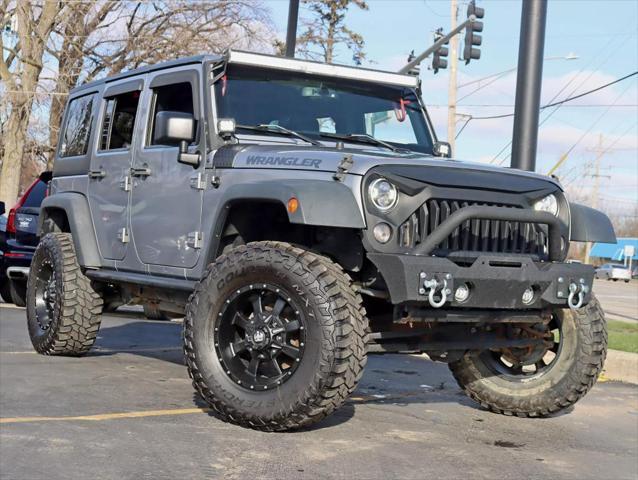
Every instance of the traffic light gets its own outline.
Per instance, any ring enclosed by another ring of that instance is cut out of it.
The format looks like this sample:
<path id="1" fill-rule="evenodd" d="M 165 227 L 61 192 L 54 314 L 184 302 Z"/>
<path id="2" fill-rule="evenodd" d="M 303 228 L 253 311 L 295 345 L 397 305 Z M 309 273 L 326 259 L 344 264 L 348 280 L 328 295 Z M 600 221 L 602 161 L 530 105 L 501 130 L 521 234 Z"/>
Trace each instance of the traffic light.
<path id="1" fill-rule="evenodd" d="M 447 47 L 442 46 L 433 53 L 432 65 L 432 69 L 436 75 L 440 69 L 446 69 L 448 64 L 447 58 L 449 51 Z M 436 42 L 444 36 L 442 28 L 440 28 L 435 31 L 434 36 L 434 41 Z"/>
<path id="2" fill-rule="evenodd" d="M 482 42 L 482 37 L 474 32 L 483 32 L 483 22 L 477 20 L 469 23 L 466 28 L 465 39 L 465 44 L 463 52 L 463 58 L 467 64 L 472 60 L 476 60 L 480 59 L 481 53 L 480 49 L 473 47 L 480 46 Z M 474 0 L 473 0 L 468 5 L 467 12 L 467 16 L 469 19 L 472 15 L 481 20 L 484 16 L 484 9 L 476 6 Z"/>
<path id="3" fill-rule="evenodd" d="M 419 65 L 415 65 L 414 67 L 407 72 L 407 74 L 413 76 L 418 77 L 420 74 L 420 69 Z M 412 50 L 408 57 L 407 62 L 408 64 L 413 61 L 416 57 L 414 53 L 414 50 Z"/>

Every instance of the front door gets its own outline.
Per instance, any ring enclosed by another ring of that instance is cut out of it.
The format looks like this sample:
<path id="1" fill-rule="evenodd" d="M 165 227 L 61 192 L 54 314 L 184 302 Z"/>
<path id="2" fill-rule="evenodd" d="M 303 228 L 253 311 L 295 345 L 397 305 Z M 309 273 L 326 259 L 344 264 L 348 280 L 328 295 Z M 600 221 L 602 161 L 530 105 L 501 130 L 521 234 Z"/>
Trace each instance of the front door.
<path id="1" fill-rule="evenodd" d="M 131 172 L 133 184 L 130 214 L 133 240 L 138 257 L 145 264 L 190 268 L 195 266 L 199 256 L 202 239 L 201 226 L 201 214 L 203 194 L 196 179 L 199 172 L 203 170 L 203 165 L 196 169 L 189 165 L 178 163 L 179 145 L 162 143 L 155 139 L 155 117 L 161 111 L 173 111 L 191 114 L 195 119 L 198 133 L 190 149 L 199 150 L 199 140 L 203 141 L 201 130 L 202 107 L 199 93 L 200 66 L 176 68 L 149 75 L 146 98 L 150 99 L 145 140 L 136 153 Z"/>
<path id="2" fill-rule="evenodd" d="M 140 122 L 139 113 L 140 96 L 143 86 L 143 77 L 138 79 L 109 83 L 104 91 L 98 126 L 97 150 L 92 156 L 89 177 L 88 195 L 90 207 L 93 217 L 99 249 L 103 258 L 113 260 L 122 260 L 126 255 L 130 236 L 128 230 L 127 211 L 130 189 L 130 185 L 128 181 L 132 152 L 135 147 L 134 142 L 142 141 L 135 123 Z"/>

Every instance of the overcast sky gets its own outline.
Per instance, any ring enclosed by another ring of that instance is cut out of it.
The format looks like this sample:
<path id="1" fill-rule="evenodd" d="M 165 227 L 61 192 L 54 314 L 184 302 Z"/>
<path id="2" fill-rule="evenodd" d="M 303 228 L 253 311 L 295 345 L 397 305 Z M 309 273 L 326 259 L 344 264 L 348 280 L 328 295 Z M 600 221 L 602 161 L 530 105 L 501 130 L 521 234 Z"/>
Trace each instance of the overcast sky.
<path id="1" fill-rule="evenodd" d="M 565 151 L 578 143 L 558 173 L 568 187 L 590 195 L 594 183 L 592 163 L 595 154 L 592 150 L 602 138 L 602 147 L 615 146 L 602 158 L 601 173 L 612 178 L 601 178 L 601 201 L 608 207 L 630 211 L 638 206 L 638 75 L 628 80 L 559 108 L 541 126 L 539 142 L 537 171 L 546 173 Z M 557 96 L 557 100 L 586 91 L 638 70 L 638 0 L 607 1 L 549 0 L 545 58 L 577 55 L 575 60 L 555 59 L 545 61 L 542 95 L 543 104 Z M 400 67 L 411 50 L 421 51 L 432 43 L 432 32 L 440 26 L 449 31 L 450 8 L 448 0 L 369 0 L 369 12 L 353 8 L 348 16 L 348 26 L 364 36 L 369 62 L 376 68 L 395 70 Z M 515 67 L 517 63 L 521 2 L 513 0 L 479 0 L 477 4 L 485 9 L 482 55 L 480 60 L 469 64 L 459 63 L 458 85 Z M 509 143 L 512 131 L 512 118 L 494 120 L 472 120 L 458 138 L 455 156 L 461 159 L 509 164 Z M 458 112 L 475 116 L 489 116 L 512 112 L 515 94 L 516 75 L 514 71 L 472 94 L 478 84 L 460 88 Z M 446 138 L 448 70 L 434 73 L 422 66 L 424 96 L 440 139 Z M 288 0 L 269 0 L 269 4 L 281 38 L 285 38 Z M 342 50 L 338 57 L 339 63 L 351 63 L 351 55 Z M 465 19 L 467 4 L 460 2 L 460 20 Z M 554 109 L 549 109 L 540 115 L 543 120 Z"/>

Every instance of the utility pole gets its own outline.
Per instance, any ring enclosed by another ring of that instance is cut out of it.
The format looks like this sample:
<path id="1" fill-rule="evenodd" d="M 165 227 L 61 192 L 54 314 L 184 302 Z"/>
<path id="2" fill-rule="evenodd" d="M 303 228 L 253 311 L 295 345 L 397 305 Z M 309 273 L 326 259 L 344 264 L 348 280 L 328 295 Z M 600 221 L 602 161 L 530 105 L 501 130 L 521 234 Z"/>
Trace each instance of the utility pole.
<path id="1" fill-rule="evenodd" d="M 447 139 L 453 153 L 455 152 L 456 120 L 457 86 L 458 47 L 458 36 L 454 35 L 450 40 L 450 70 L 448 92 L 448 116 Z M 457 26 L 458 6 L 457 0 L 451 0 L 450 5 L 451 20 L 450 31 L 454 31 Z"/>
<path id="2" fill-rule="evenodd" d="M 594 174 L 590 176 L 594 178 L 592 208 L 598 209 L 598 204 L 600 185 L 600 178 L 605 177 L 611 178 L 606 175 L 601 175 L 600 170 L 600 162 L 607 149 L 603 147 L 603 135 L 600 134 L 597 148 L 592 149 L 596 154 L 594 162 Z M 588 264 L 590 259 L 590 255 L 592 244 L 591 242 L 586 242 L 585 263 Z"/>
<path id="3" fill-rule="evenodd" d="M 290 58 L 294 58 L 295 54 L 297 30 L 298 19 L 299 9 L 299 0 L 289 0 L 288 24 L 287 26 L 286 45 L 285 56 Z"/>
<path id="4" fill-rule="evenodd" d="M 522 4 L 521 24 L 519 45 L 517 79 L 515 105 L 511 162 L 511 167 L 534 172 L 536 161 L 539 117 L 545 34 L 547 7 L 547 0 L 524 0 Z"/>

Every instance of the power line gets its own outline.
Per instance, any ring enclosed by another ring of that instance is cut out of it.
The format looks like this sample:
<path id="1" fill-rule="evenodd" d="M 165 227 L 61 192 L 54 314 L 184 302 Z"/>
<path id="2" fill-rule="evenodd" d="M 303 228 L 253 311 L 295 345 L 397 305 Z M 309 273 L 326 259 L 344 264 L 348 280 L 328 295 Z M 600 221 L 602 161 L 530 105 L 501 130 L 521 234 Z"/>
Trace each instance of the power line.
<path id="1" fill-rule="evenodd" d="M 566 161 L 569 154 L 591 130 L 598 122 L 602 117 L 601 115 L 590 127 L 570 148 L 561 158 L 562 161 L 560 161 L 552 168 L 548 174 L 553 173 L 560 165 Z M 602 151 L 599 156 L 601 156 L 612 148 L 619 141 L 623 138 L 634 128 L 638 125 L 638 123 L 634 123 L 620 135 L 616 137 L 616 139 Z M 578 177 L 576 177 L 564 185 L 566 186 L 574 182 Z"/>
<path id="2" fill-rule="evenodd" d="M 638 75 L 638 71 L 633 72 L 620 78 L 591 90 L 584 92 L 581 94 L 566 98 L 560 101 L 541 106 L 540 108 L 541 110 L 559 105 L 586 96 L 618 83 L 634 76 Z M 511 113 L 491 116 L 477 117 L 472 117 L 473 120 L 484 120 L 505 118 L 514 116 L 514 112 Z"/>
<path id="3" fill-rule="evenodd" d="M 573 150 L 590 132 L 598 123 L 609 111 L 611 107 L 609 107 L 603 112 L 577 140 L 563 155 L 559 161 L 550 171 L 550 173 L 557 169 L 560 165 L 566 161 L 568 156 Z M 631 85 L 630 83 L 616 98 L 615 101 L 618 101 L 627 91 Z M 611 146 L 615 145 L 618 141 L 618 137 L 612 144 Z M 621 136 L 624 136 L 629 130 L 628 130 Z"/>
<path id="4" fill-rule="evenodd" d="M 604 53 L 609 51 L 609 47 L 615 43 L 616 38 L 610 38 L 596 53 L 564 86 L 550 99 L 550 103 L 557 99 L 561 93 L 567 89 L 586 69 L 593 65 L 594 61 Z M 614 55 L 605 55 L 602 60 L 590 72 L 576 87 L 572 89 L 569 95 L 572 95 L 592 77 L 596 71 L 601 69 Z M 547 122 L 564 104 L 557 106 L 543 118 L 539 125 L 540 126 Z M 508 149 L 512 143 L 512 139 L 491 159 L 490 163 L 494 163 L 498 157 Z M 620 51 L 620 49 L 630 38 L 626 38 L 620 42 L 617 48 L 612 50 L 614 53 Z M 511 153 L 503 158 L 499 163 L 501 166 L 511 155 Z"/>

